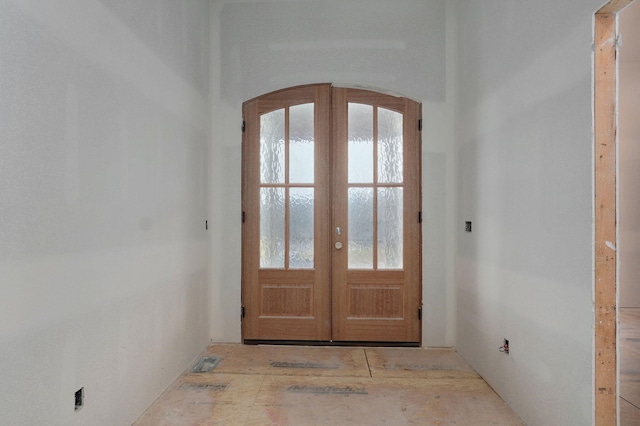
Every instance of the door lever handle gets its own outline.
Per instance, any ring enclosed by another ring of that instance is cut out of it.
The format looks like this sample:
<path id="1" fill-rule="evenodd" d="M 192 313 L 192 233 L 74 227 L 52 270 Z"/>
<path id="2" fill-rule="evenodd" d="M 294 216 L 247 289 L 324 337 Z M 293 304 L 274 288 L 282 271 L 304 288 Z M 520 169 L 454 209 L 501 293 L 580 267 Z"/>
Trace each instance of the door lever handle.
<path id="1" fill-rule="evenodd" d="M 335 230 L 336 235 L 341 235 L 342 231 L 341 227 L 336 227 Z"/>

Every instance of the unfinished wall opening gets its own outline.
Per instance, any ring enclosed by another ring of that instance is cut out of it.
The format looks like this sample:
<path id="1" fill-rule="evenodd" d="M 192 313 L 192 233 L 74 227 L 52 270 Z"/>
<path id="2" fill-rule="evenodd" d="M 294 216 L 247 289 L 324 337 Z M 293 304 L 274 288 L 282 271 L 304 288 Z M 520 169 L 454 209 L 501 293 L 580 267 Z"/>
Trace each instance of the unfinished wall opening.
<path id="1" fill-rule="evenodd" d="M 594 29 L 594 125 L 595 141 L 594 152 L 595 228 L 594 232 L 595 266 L 595 289 L 594 293 L 595 311 L 595 425 L 617 424 L 618 416 L 617 299 L 617 255 L 616 248 L 618 244 L 617 203 L 617 159 L 618 101 L 617 84 L 618 66 L 617 59 L 618 37 L 618 13 L 633 0 L 612 0 L 596 13 Z"/>

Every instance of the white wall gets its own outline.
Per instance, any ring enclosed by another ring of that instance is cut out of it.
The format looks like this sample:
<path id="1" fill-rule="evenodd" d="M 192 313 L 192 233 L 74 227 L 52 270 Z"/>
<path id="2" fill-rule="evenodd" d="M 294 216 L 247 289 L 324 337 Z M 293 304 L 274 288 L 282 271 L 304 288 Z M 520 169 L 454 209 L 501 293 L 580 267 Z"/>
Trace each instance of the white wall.
<path id="1" fill-rule="evenodd" d="M 241 110 L 243 101 L 277 89 L 308 83 L 330 82 L 335 84 L 362 85 L 402 94 L 423 102 L 424 200 L 424 311 L 423 344 L 433 346 L 449 346 L 454 344 L 453 247 L 449 233 L 453 224 L 453 148 L 444 138 L 451 137 L 451 103 L 446 90 L 454 83 L 447 80 L 446 5 L 445 0 L 308 0 L 266 0 L 246 1 L 220 0 L 212 2 L 212 82 L 219 82 L 219 87 L 212 87 L 214 163 L 216 176 L 212 209 L 213 221 L 219 229 L 211 243 L 214 256 L 214 299 L 212 325 L 214 341 L 240 341 L 240 254 Z"/>
<path id="2" fill-rule="evenodd" d="M 578 0 L 522 2 L 486 1 L 460 1 L 458 12 L 458 107 L 457 122 L 458 170 L 457 263 L 456 267 L 458 324 L 457 347 L 460 352 L 529 425 L 585 425 L 593 423 L 593 353 L 592 144 L 592 66 L 593 14 L 604 2 Z M 510 355 L 498 351 L 505 337 L 510 340 Z M 473 221 L 473 233 L 464 233 L 464 221 Z"/>
<path id="3" fill-rule="evenodd" d="M 640 32 L 638 25 L 640 18 L 640 2 L 636 1 L 620 13 L 619 29 L 623 42 L 619 52 L 619 149 L 619 277 L 619 307 L 640 307 L 640 216 L 640 122 L 637 117 L 640 112 Z"/>
<path id="4" fill-rule="evenodd" d="M 207 216 L 207 163 L 210 125 L 208 95 L 208 2 L 189 0 L 162 2 L 151 0 L 133 2 L 85 0 L 46 1 L 32 0 L 0 0 L 0 287 L 0 423 L 15 425 L 128 425 L 189 365 L 209 341 L 208 238 L 203 224 Z M 84 386 L 86 406 L 74 413 L 74 391 Z"/>
<path id="5" fill-rule="evenodd" d="M 407 95 L 423 102 L 424 280 L 424 345 L 455 346 L 530 425 L 592 423 L 592 212 L 591 49 L 593 13 L 603 2 L 582 0 L 528 2 L 417 0 L 255 0 L 211 0 L 194 1 L 0 0 L 0 317 L 0 421 L 9 424 L 129 424 L 194 359 L 212 337 L 216 341 L 240 341 L 240 227 L 241 105 L 244 100 L 279 88 L 306 83 L 362 84 Z M 84 385 L 87 405 L 74 414 L 71 396 Z M 512 343 L 509 357 L 496 350 L 506 336 Z M 466 219 L 474 222 L 474 233 L 462 232 Z M 209 234 L 202 224 L 209 218 Z"/>

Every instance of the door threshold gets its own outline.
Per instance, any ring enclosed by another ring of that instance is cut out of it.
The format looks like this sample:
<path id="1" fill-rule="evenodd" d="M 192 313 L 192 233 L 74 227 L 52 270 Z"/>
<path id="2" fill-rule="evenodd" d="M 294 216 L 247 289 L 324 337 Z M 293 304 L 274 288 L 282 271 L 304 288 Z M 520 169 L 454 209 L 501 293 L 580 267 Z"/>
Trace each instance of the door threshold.
<path id="1" fill-rule="evenodd" d="M 420 347 L 420 342 L 364 342 L 342 341 L 310 341 L 288 340 L 271 340 L 249 339 L 244 339 L 242 344 L 249 345 L 277 345 L 300 346 L 333 346 L 356 347 L 416 347 Z"/>

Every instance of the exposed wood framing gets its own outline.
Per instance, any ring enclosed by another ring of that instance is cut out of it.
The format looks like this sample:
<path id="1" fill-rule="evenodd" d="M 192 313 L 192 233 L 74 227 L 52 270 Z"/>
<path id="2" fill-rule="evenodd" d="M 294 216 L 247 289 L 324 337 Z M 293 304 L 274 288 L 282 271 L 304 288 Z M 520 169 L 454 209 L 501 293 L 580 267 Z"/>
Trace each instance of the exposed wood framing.
<path id="1" fill-rule="evenodd" d="M 601 10 L 614 11 L 595 15 L 595 66 L 594 70 L 595 84 L 594 94 L 595 124 L 595 301 L 595 425 L 615 425 L 617 421 L 617 359 L 616 352 L 617 334 L 616 267 L 617 226 L 616 219 L 616 169 L 617 109 L 616 76 L 617 72 L 616 53 L 616 8 L 626 6 L 630 1 L 618 1 L 614 0 Z"/>
<path id="2" fill-rule="evenodd" d="M 613 14 L 618 12 L 631 3 L 634 0 L 611 0 L 605 5 L 596 13 L 601 14 Z"/>

